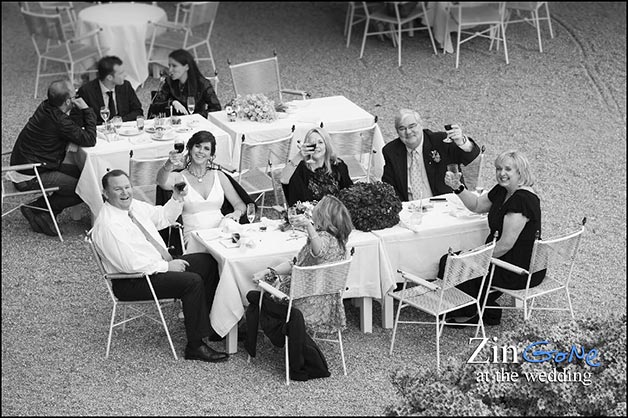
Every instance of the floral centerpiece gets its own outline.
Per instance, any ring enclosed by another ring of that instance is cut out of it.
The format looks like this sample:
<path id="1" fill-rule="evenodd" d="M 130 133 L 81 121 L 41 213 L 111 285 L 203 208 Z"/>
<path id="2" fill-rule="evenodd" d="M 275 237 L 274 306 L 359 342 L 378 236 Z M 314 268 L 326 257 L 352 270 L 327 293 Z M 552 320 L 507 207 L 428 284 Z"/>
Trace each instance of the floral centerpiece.
<path id="1" fill-rule="evenodd" d="M 363 182 L 358 182 L 351 186 L 340 191 L 338 197 L 344 204 L 348 210 L 355 228 L 365 232 L 392 227 L 400 222 L 399 214 L 402 209 L 402 205 L 392 186 L 386 183 L 380 182 L 367 183 Z"/>
<path id="2" fill-rule="evenodd" d="M 274 102 L 262 94 L 249 94 L 243 97 L 239 95 L 232 101 L 231 106 L 235 111 L 238 119 L 262 122 L 274 122 L 277 118 Z"/>

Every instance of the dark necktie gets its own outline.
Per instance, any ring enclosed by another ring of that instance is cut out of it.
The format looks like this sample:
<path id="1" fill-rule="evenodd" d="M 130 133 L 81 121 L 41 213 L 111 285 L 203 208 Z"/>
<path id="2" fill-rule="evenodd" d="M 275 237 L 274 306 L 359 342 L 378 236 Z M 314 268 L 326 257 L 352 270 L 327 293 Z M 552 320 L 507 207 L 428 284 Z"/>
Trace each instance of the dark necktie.
<path id="1" fill-rule="evenodd" d="M 107 94 L 109 99 L 108 106 L 110 113 L 109 120 L 115 116 L 117 115 L 115 103 L 113 96 L 113 91 L 107 91 L 106 94 Z"/>
<path id="2" fill-rule="evenodd" d="M 129 210 L 128 214 L 131 219 L 144 235 L 149 242 L 158 250 L 162 258 L 166 261 L 172 261 L 173 259 L 169 252 L 167 251 L 165 247 L 161 246 L 133 215 Z"/>

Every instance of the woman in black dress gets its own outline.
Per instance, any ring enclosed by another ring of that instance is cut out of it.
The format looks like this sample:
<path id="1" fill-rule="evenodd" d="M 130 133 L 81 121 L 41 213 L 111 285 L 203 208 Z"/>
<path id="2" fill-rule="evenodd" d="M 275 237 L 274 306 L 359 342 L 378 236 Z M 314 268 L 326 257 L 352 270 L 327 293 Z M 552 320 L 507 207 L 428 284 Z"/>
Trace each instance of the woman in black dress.
<path id="1" fill-rule="evenodd" d="M 335 155 L 329 134 L 322 128 L 312 128 L 305 136 L 301 149 L 302 160 L 297 166 L 289 181 L 286 198 L 289 205 L 293 205 L 298 201 L 304 202 L 306 201 L 321 200 L 323 196 L 330 194 L 336 196 L 340 190 L 353 184 L 348 172 L 348 168 L 344 162 Z"/>
<path id="2" fill-rule="evenodd" d="M 160 89 L 155 96 L 149 109 L 149 115 L 166 112 L 172 106 L 174 114 L 185 115 L 189 114 L 187 107 L 187 97 L 192 95 L 195 99 L 195 107 L 192 113 L 200 113 L 205 119 L 208 112 L 221 111 L 221 105 L 217 97 L 211 82 L 202 75 L 192 55 L 184 49 L 180 49 L 170 52 L 168 62 L 169 74 L 161 85 Z"/>
<path id="3" fill-rule="evenodd" d="M 486 194 L 479 196 L 466 190 L 459 180 L 459 176 L 447 171 L 445 183 L 452 188 L 469 210 L 478 213 L 488 212 L 488 220 L 490 232 L 486 242 L 492 241 L 494 233 L 498 231 L 498 239 L 492 256 L 524 269 L 529 268 L 532 251 L 537 232 L 541 234 L 541 218 L 540 199 L 531 186 L 534 182 L 527 159 L 518 151 L 507 151 L 497 156 L 495 163 L 497 184 Z M 524 289 L 528 278 L 496 266 L 492 283 L 497 286 L 510 289 Z M 478 318 L 475 305 L 451 313 L 452 322 L 476 323 Z M 481 282 L 481 277 L 456 286 L 472 296 L 477 296 Z M 499 324 L 502 311 L 498 309 L 487 309 L 484 314 L 483 320 L 485 324 L 492 325 Z M 532 274 L 531 287 L 539 285 L 545 276 L 545 269 Z M 495 292 L 488 297 L 487 306 L 498 306 L 496 302 L 501 293 Z M 441 258 L 439 277 L 443 274 L 446 255 Z M 489 284 L 487 279 L 485 285 Z"/>

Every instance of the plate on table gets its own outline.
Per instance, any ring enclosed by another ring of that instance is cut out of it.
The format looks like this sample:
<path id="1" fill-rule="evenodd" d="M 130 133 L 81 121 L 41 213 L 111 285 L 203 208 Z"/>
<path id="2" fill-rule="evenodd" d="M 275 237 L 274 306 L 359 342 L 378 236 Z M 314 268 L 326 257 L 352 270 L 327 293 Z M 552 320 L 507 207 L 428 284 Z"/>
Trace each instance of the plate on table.
<path id="1" fill-rule="evenodd" d="M 153 127 L 145 127 L 144 131 L 150 134 L 156 133 L 155 132 L 155 128 Z"/>
<path id="2" fill-rule="evenodd" d="M 173 140 L 175 137 L 176 136 L 174 132 L 172 131 L 168 131 L 164 133 L 164 135 L 160 138 L 159 138 L 154 134 L 151 135 L 151 139 L 157 141 L 166 141 Z"/>
<path id="3" fill-rule="evenodd" d="M 191 131 L 193 130 L 189 127 L 182 126 L 177 128 L 176 127 L 176 132 L 181 133 L 186 133 Z"/>
<path id="4" fill-rule="evenodd" d="M 133 136 L 141 134 L 143 132 L 134 127 L 128 127 L 126 128 L 120 128 L 118 131 L 119 134 L 125 136 Z"/>

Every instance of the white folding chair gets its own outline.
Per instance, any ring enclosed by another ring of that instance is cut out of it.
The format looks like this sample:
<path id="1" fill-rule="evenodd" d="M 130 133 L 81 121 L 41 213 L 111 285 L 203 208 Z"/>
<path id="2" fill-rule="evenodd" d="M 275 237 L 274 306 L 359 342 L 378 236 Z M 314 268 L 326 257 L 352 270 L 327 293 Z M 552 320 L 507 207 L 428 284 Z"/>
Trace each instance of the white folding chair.
<path id="1" fill-rule="evenodd" d="M 85 241 L 89 243 L 100 272 L 104 279 L 110 296 L 113 303 L 113 308 L 109 328 L 106 352 L 106 358 L 108 358 L 114 328 L 121 326 L 124 333 L 126 323 L 144 317 L 154 322 L 162 324 L 168 338 L 169 344 L 175 359 L 178 359 L 167 325 L 162 310 L 163 306 L 171 304 L 176 308 L 175 299 L 158 299 L 155 292 L 148 274 L 142 273 L 107 273 L 104 266 L 103 261 L 99 252 L 92 240 L 91 231 L 87 231 Z M 152 299 L 148 300 L 128 301 L 120 301 L 115 295 L 113 291 L 112 280 L 128 280 L 130 279 L 145 279 L 152 294 Z M 159 314 L 159 319 L 152 316 L 143 310 L 138 308 L 138 306 L 154 305 L 155 305 Z M 118 306 L 122 307 L 122 320 L 116 323 L 116 315 Z M 130 309 L 134 315 L 133 317 L 127 317 L 127 309 Z"/>
<path id="2" fill-rule="evenodd" d="M 262 281 L 258 282 L 261 289 L 259 308 L 261 312 L 263 297 L 265 291 L 279 298 L 288 302 L 288 307 L 286 319 L 286 323 L 289 323 L 293 303 L 295 300 L 313 296 L 338 294 L 341 300 L 345 288 L 352 257 L 339 262 L 304 267 L 293 265 L 292 272 L 290 290 L 290 295 L 287 295 L 269 284 Z M 313 337 L 316 340 L 338 343 L 340 348 L 344 374 L 347 375 L 342 339 L 342 333 L 341 329 L 336 329 L 338 339 L 332 339 Z M 288 350 L 289 338 L 287 334 L 285 337 L 285 361 L 286 385 L 289 385 L 290 380 L 289 375 L 289 354 Z M 339 304 L 340 309 L 344 309 L 343 305 Z"/>
<path id="3" fill-rule="evenodd" d="M 34 210 L 47 211 L 52 219 L 55 229 L 61 242 L 64 241 L 58 226 L 56 218 L 51 208 L 48 198 L 48 193 L 52 193 L 58 191 L 60 187 L 44 187 L 39 172 L 38 168 L 44 165 L 41 163 L 35 163 L 16 165 L 9 165 L 5 166 L 3 162 L 2 169 L 2 218 L 14 211 L 23 207 L 34 209 Z M 18 170 L 33 170 L 35 176 L 39 185 L 39 189 L 24 191 L 17 190 L 14 185 L 14 180 L 18 180 L 15 176 Z M 19 198 L 27 196 L 31 198 L 37 196 L 38 193 L 43 197 L 46 204 L 46 208 L 35 207 L 25 203 L 20 203 L 10 209 L 5 211 L 4 207 L 5 203 L 5 199 L 10 199 Z M 2 153 L 3 158 L 10 155 L 11 151 Z"/>
<path id="4" fill-rule="evenodd" d="M 485 146 L 483 144 L 481 147 L 480 154 L 470 163 L 461 167 L 462 174 L 462 178 L 465 185 L 469 190 L 475 190 L 480 193 L 483 191 L 481 176 L 481 170 L 483 162 L 485 150 Z"/>
<path id="5" fill-rule="evenodd" d="M 389 292 L 390 296 L 399 301 L 397 312 L 394 323 L 389 354 L 392 356 L 398 324 L 414 324 L 435 325 L 436 335 L 436 347 L 437 369 L 440 369 L 440 340 L 446 321 L 445 314 L 467 306 L 475 305 L 477 312 L 481 312 L 480 299 L 484 282 L 489 271 L 491 259 L 495 247 L 496 237 L 492 242 L 471 250 L 456 255 L 450 250 L 446 263 L 444 277 L 431 282 L 410 273 L 403 269 L 398 270 L 404 280 L 402 290 Z M 435 317 L 435 322 L 399 320 L 401 310 L 408 306 L 412 307 Z M 477 295 L 469 295 L 454 286 L 478 277 L 482 277 L 482 282 Z M 480 329 L 484 338 L 485 336 L 484 324 L 480 315 L 478 324 L 460 324 L 469 327 L 476 327 L 476 337 Z M 407 289 L 408 282 L 412 282 L 415 286 Z"/>
<path id="6" fill-rule="evenodd" d="M 354 181 L 363 180 L 367 182 L 371 182 L 370 173 L 372 162 L 372 155 L 376 152 L 373 148 L 374 135 L 377 125 L 377 115 L 373 123 L 370 127 L 358 129 L 339 131 L 328 131 L 330 136 L 332 145 L 336 155 L 344 161 L 348 168 L 350 178 Z"/>
<path id="7" fill-rule="evenodd" d="M 540 22 L 544 20 L 547 21 L 551 39 L 554 37 L 552 27 L 548 2 L 506 2 L 507 18 L 505 28 L 512 23 L 527 23 L 531 25 L 536 29 L 539 47 L 539 51 L 543 53 L 540 27 Z M 542 17 L 539 14 L 540 9 L 544 7 L 546 16 Z M 530 17 L 522 16 L 525 12 L 529 13 Z"/>
<path id="8" fill-rule="evenodd" d="M 534 244 L 529 269 L 526 270 L 495 258 L 491 259 L 493 265 L 489 281 L 489 290 L 486 294 L 483 309 L 523 309 L 525 321 L 529 319 L 533 310 L 544 310 L 569 311 L 573 320 L 574 318 L 569 287 L 576 257 L 586 222 L 586 216 L 582 221 L 582 227 L 577 231 L 557 237 L 545 240 L 537 239 Z M 527 277 L 526 287 L 519 290 L 507 289 L 492 284 L 494 271 L 496 266 L 519 274 Z M 536 299 L 542 296 L 562 293 L 566 299 L 567 307 L 540 307 L 534 306 Z M 512 297 L 515 303 L 511 306 L 485 306 L 489 294 L 496 291 L 500 292 Z M 542 282 L 538 286 L 530 287 L 533 273 L 546 269 L 546 274 Z"/>

